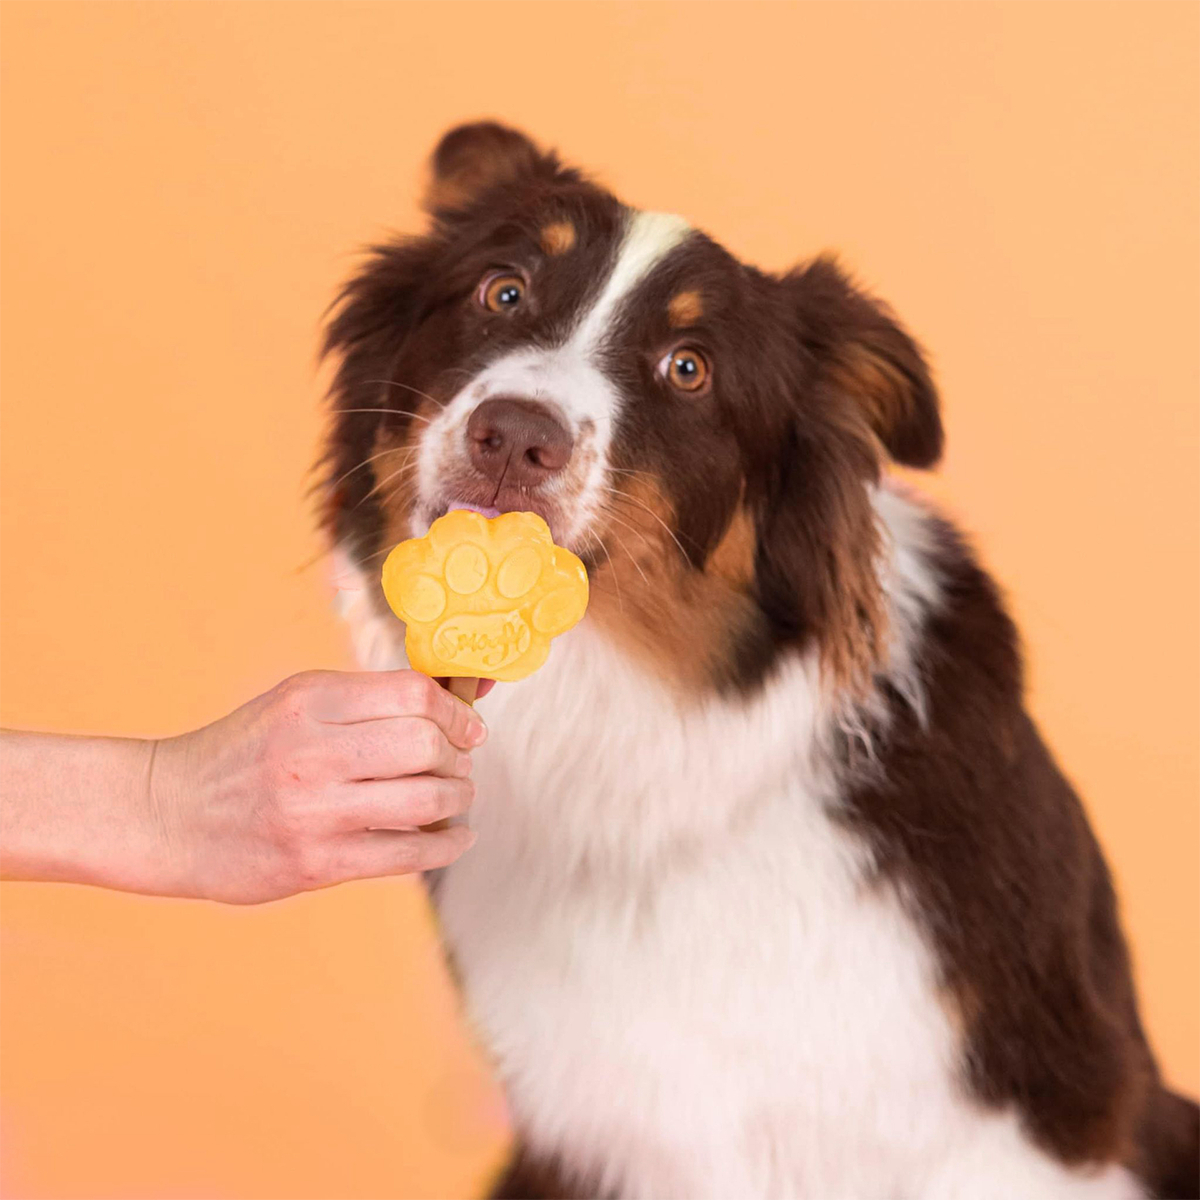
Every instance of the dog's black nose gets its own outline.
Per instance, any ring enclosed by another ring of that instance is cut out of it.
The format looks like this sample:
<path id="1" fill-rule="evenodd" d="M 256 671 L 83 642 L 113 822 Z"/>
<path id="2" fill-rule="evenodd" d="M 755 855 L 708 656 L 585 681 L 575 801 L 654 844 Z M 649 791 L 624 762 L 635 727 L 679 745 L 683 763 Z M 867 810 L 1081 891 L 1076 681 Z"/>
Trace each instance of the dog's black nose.
<path id="1" fill-rule="evenodd" d="M 490 481 L 529 488 L 539 486 L 564 468 L 570 460 L 573 447 L 572 435 L 547 407 L 537 402 L 506 397 L 487 400 L 475 409 L 467 422 L 467 435 L 471 459 L 476 468 Z"/>

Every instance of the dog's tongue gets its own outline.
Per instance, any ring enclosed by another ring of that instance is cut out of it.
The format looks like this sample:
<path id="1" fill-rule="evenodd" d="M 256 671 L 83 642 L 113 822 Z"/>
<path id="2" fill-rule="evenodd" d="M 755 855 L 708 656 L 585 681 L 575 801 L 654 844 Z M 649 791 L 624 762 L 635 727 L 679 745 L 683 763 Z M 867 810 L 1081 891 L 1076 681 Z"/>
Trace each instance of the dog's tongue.
<path id="1" fill-rule="evenodd" d="M 480 506 L 467 503 L 451 503 L 447 511 L 464 510 L 475 512 L 489 519 L 497 518 L 500 514 L 499 508 Z"/>

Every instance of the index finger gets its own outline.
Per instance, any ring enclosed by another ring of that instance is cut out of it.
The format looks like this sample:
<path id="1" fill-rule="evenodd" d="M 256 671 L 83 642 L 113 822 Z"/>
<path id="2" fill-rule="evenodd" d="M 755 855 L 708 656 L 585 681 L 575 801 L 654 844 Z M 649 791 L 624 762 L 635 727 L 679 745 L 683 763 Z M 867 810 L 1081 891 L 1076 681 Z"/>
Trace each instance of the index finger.
<path id="1" fill-rule="evenodd" d="M 313 716 L 326 723 L 345 724 L 402 716 L 424 717 L 438 725 L 451 743 L 461 749 L 470 749 L 481 744 L 486 737 L 486 728 L 478 713 L 425 675 L 410 669 L 378 672 L 338 672 L 330 674 L 329 686 L 313 707 Z"/>

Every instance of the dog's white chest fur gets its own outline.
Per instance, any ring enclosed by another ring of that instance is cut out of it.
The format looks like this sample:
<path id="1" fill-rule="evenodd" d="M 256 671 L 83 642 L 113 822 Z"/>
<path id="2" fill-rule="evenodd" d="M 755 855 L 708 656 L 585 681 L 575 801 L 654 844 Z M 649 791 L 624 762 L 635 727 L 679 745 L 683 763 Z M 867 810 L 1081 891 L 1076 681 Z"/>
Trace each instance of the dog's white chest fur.
<path id="1" fill-rule="evenodd" d="M 959 1045 L 928 948 L 895 889 L 871 876 L 869 848 L 839 824 L 817 746 L 812 675 L 796 663 L 757 701 L 686 712 L 585 626 L 562 640 L 540 675 L 482 703 L 493 737 L 477 758 L 479 842 L 437 885 L 445 938 L 463 982 L 470 1015 L 498 1065 L 522 1129 L 533 1147 L 591 1175 L 599 1189 L 633 1197 L 935 1197 L 1135 1195 L 1124 1173 L 1071 1176 L 1027 1143 L 1012 1116 L 983 1113 L 958 1086 Z"/>
<path id="2" fill-rule="evenodd" d="M 856 1131 L 878 1124 L 872 1106 L 897 1087 L 919 1093 L 952 1052 L 944 1020 L 925 999 L 929 965 L 893 899 L 865 880 L 865 851 L 826 817 L 805 744 L 811 713 L 775 762 L 745 761 L 747 753 L 781 746 L 717 720 L 677 716 L 666 697 L 623 686 L 632 670 L 609 653 L 608 677 L 587 629 L 557 647 L 554 667 L 484 710 L 493 728 L 492 751 L 478 756 L 477 848 L 446 874 L 437 894 L 445 934 L 464 981 L 470 1011 L 495 1055 L 524 1128 L 538 1140 L 534 1147 L 596 1172 L 603 1188 L 634 1196 L 747 1196 L 888 1194 L 890 1178 L 863 1178 Z M 624 718 L 606 745 L 591 745 L 604 720 L 584 720 L 598 687 Z M 876 1078 L 874 1095 L 853 1081 Z"/>

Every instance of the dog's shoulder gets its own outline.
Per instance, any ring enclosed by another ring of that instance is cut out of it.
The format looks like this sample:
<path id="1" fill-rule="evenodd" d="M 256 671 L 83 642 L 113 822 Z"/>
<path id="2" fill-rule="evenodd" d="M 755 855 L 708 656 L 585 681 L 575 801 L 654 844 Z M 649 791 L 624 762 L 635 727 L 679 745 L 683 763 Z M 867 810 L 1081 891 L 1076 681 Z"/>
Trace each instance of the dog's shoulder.
<path id="1" fill-rule="evenodd" d="M 965 1035 L 967 1072 L 975 1093 L 993 1103 L 1016 1103 L 1037 1140 L 1068 1163 L 1120 1158 L 1133 1133 L 1154 1068 L 1136 1014 L 1130 968 L 1107 867 L 1078 797 L 1025 709 L 1021 642 L 1000 590 L 962 533 L 946 519 L 927 510 L 920 519 L 920 559 L 937 589 L 908 648 L 914 680 L 906 691 L 885 680 L 881 689 L 885 712 L 873 769 L 853 774 L 844 793 L 844 818 L 868 840 L 877 872 L 897 882 L 937 956 L 950 1005 Z"/>

